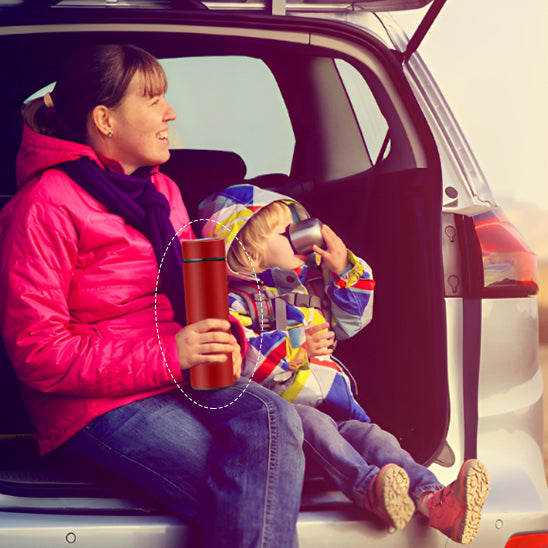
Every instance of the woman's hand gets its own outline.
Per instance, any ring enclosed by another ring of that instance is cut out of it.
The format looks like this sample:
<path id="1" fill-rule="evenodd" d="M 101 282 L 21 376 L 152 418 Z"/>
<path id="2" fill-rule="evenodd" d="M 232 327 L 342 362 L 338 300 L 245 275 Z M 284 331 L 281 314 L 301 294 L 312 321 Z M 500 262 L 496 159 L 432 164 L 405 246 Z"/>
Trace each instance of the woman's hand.
<path id="1" fill-rule="evenodd" d="M 305 328 L 307 352 L 310 357 L 325 355 L 331 355 L 334 349 L 333 347 L 335 335 L 333 331 L 328 330 L 330 324 L 326 323 L 310 326 Z"/>
<path id="2" fill-rule="evenodd" d="M 220 363 L 226 359 L 226 354 L 232 354 L 234 375 L 237 380 L 240 376 L 242 360 L 240 347 L 235 338 L 230 332 L 230 322 L 220 319 L 205 319 L 186 326 L 179 331 L 175 336 L 179 361 L 182 371 L 200 363 Z"/>
<path id="3" fill-rule="evenodd" d="M 332 272 L 339 274 L 343 272 L 349 265 L 347 248 L 341 238 L 328 226 L 324 224 L 321 228 L 321 232 L 327 249 L 323 249 L 315 245 L 313 246 L 313 250 L 321 256 L 326 267 Z"/>

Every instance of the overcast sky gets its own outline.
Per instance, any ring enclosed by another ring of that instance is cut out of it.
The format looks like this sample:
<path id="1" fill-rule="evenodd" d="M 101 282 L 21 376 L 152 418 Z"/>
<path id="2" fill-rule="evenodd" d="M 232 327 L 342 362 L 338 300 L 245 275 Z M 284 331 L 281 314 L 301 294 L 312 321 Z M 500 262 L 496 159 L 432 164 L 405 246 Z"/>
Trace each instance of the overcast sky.
<path id="1" fill-rule="evenodd" d="M 434 25 L 419 48 L 419 52 L 428 65 L 468 140 L 495 195 L 542 260 L 548 259 L 548 0 L 447 0 Z M 417 24 L 417 13 L 393 14 L 410 32 Z"/>

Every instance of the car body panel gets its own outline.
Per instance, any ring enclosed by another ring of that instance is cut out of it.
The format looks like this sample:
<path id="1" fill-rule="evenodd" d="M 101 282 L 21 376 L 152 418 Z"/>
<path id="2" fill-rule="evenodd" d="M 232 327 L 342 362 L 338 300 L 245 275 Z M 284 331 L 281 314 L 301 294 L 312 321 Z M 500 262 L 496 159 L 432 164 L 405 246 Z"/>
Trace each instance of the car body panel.
<path id="1" fill-rule="evenodd" d="M 542 450 L 543 444 L 543 381 L 538 365 L 538 347 L 529 343 L 538 334 L 538 306 L 535 297 L 524 299 L 484 299 L 482 305 L 482 345 L 479 377 L 478 432 L 478 452 L 486 462 L 492 478 L 492 489 L 486 505 L 486 511 L 510 512 L 548 512 L 548 502 Z"/>
<path id="2" fill-rule="evenodd" d="M 190 527 L 173 517 L 161 516 L 148 516 L 150 517 L 117 515 L 109 516 L 84 516 L 74 515 L 28 514 L 0 512 L 0 539 L 3 546 L 14 548 L 27 548 L 34 545 L 44 548 L 74 545 L 80 547 L 91 548 L 99 546 L 106 548 L 171 548 L 195 545 L 195 537 Z"/>

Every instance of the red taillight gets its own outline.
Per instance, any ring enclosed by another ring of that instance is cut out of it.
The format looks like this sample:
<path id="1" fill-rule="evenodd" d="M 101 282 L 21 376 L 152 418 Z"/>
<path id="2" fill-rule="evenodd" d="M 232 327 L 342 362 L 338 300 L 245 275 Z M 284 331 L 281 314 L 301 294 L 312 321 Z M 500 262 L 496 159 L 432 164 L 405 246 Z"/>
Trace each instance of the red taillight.
<path id="1" fill-rule="evenodd" d="M 510 538 L 506 544 L 505 548 L 548 548 L 548 533 L 533 533 L 529 534 L 516 535 Z"/>
<path id="2" fill-rule="evenodd" d="M 536 255 L 529 247 L 519 232 L 508 220 L 500 208 L 474 217 L 473 222 L 481 253 L 483 268 L 483 287 L 480 294 L 485 297 L 517 297 L 537 294 L 539 289 L 537 263 Z"/>

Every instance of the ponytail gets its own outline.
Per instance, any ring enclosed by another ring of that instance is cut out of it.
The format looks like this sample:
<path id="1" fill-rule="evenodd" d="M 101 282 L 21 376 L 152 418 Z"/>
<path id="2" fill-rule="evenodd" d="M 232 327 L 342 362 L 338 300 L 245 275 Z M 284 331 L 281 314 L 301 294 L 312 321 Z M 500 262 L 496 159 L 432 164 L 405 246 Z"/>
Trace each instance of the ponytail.
<path id="1" fill-rule="evenodd" d="M 42 134 L 57 137 L 66 138 L 58 120 L 54 105 L 50 109 L 46 106 L 44 97 L 41 97 L 24 104 L 21 111 L 24 122 L 33 130 Z"/>

